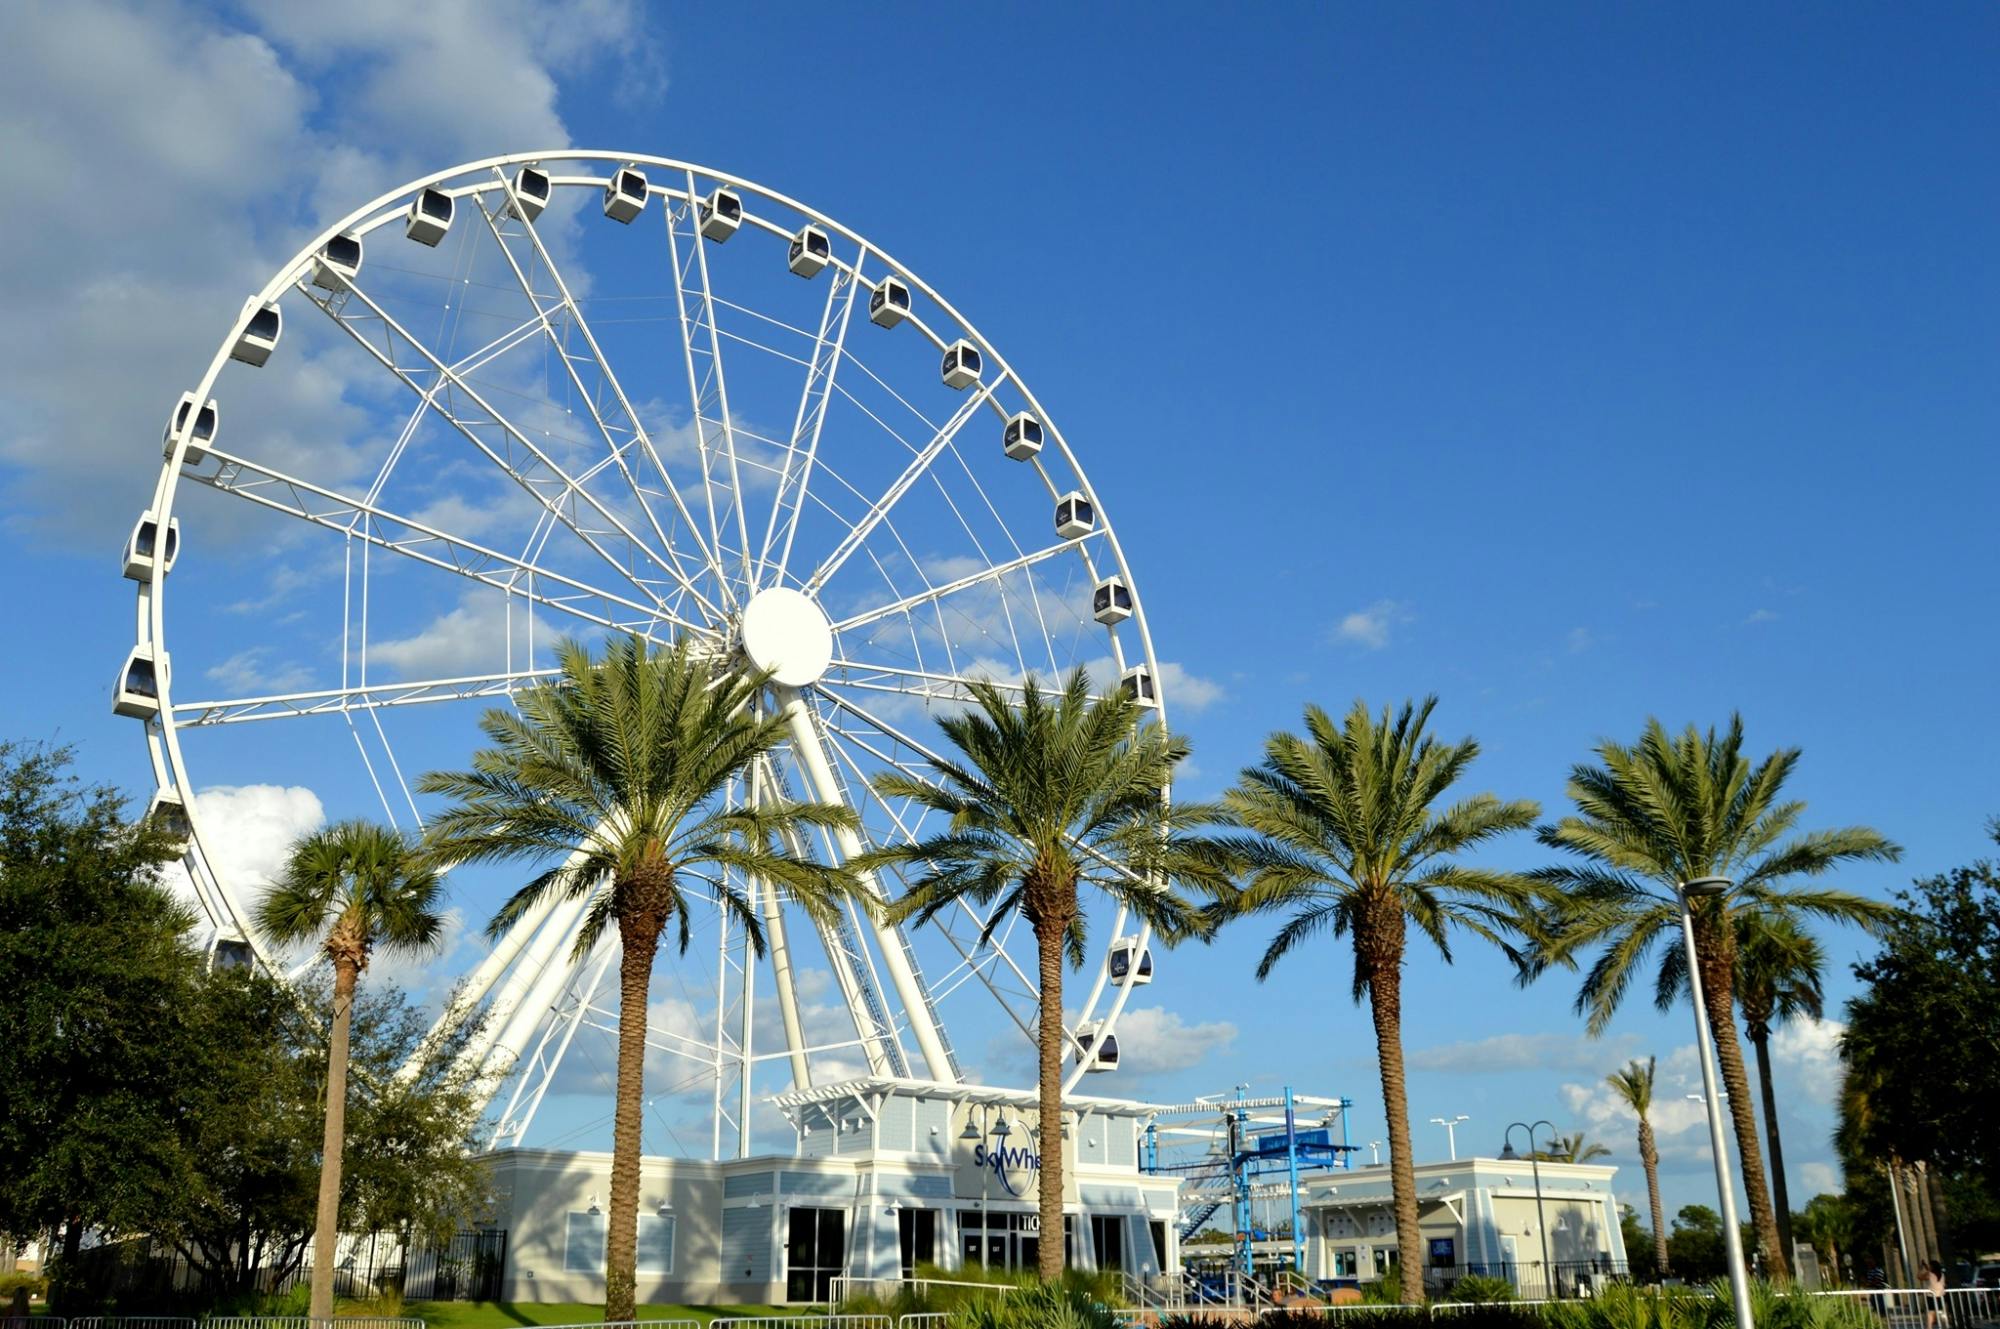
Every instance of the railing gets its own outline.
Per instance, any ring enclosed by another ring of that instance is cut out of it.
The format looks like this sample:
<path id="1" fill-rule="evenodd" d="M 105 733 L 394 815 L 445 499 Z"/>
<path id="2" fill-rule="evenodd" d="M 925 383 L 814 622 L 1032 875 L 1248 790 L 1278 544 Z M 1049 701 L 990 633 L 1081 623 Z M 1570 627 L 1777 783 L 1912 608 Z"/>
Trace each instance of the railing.
<path id="1" fill-rule="evenodd" d="M 802 1316 L 720 1317 L 709 1322 L 709 1329 L 792 1329 L 807 1322 L 818 1329 L 894 1329 L 895 1321 L 888 1315 L 833 1314 L 827 1315 Z"/>
<path id="2" fill-rule="evenodd" d="M 426 1329 L 425 1321 L 418 1318 L 359 1316 L 297 1317 L 209 1317 L 200 1321 L 200 1329 Z M 106 1325 L 104 1329 L 164 1329 L 168 1325 L 194 1326 L 195 1321 L 134 1321 L 122 1318 Z M 90 1321 L 71 1321 L 71 1327 L 92 1325 Z"/>
<path id="3" fill-rule="evenodd" d="M 66 1322 L 71 1329 L 193 1329 L 197 1321 L 191 1317 L 147 1316 L 114 1316 L 75 1317 Z M 37 1319 L 35 1323 L 37 1327 L 46 1324 L 47 1320 Z"/>
<path id="4" fill-rule="evenodd" d="M 1947 1288 L 1941 1294 L 1922 1289 L 1828 1289 L 1809 1294 L 1818 1297 L 1853 1301 L 1865 1307 L 1889 1329 L 1976 1329 L 1980 1325 L 2000 1322 L 2000 1289 L 1976 1288 Z"/>
<path id="5" fill-rule="evenodd" d="M 964 1280 L 836 1275 L 829 1282 L 829 1302 L 836 1307 L 856 1295 L 877 1295 L 887 1300 L 906 1288 L 920 1296 L 933 1289 L 970 1289 L 977 1292 L 1004 1294 L 1015 1290 L 1015 1284 Z"/>

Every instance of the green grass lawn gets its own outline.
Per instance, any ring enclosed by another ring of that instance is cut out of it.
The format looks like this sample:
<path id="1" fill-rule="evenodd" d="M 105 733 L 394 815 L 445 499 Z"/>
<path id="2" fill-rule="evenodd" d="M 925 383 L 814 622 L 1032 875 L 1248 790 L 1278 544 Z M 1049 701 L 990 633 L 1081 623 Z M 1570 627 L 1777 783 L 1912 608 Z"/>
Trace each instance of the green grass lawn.
<path id="1" fill-rule="evenodd" d="M 565 1303 L 510 1303 L 410 1302 L 403 1314 L 422 1319 L 434 1329 L 511 1329 L 515 1326 L 594 1324 L 603 1321 L 602 1305 Z M 722 1316 L 795 1316 L 801 1312 L 796 1308 L 761 1305 L 693 1306 L 679 1305 L 641 1305 L 636 1315 L 641 1319 L 695 1319 L 703 1324 Z"/>

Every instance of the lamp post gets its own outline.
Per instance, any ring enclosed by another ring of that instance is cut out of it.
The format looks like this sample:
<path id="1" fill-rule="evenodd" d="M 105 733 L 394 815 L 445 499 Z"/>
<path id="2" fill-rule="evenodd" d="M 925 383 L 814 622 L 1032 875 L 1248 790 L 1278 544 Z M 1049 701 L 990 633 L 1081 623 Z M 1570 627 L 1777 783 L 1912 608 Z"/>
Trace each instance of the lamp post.
<path id="1" fill-rule="evenodd" d="M 1714 1050 L 1702 984 L 1693 915 L 1693 900 L 1723 896 L 1735 884 L 1727 877 L 1711 876 L 1681 882 L 1676 892 L 1680 908 L 1688 980 L 1696 1027 L 1706 1113 L 1717 1180 L 1729 1274 L 1738 1329 L 1754 1329 L 1746 1267 L 1736 1209 L 1714 1063 Z"/>
<path id="2" fill-rule="evenodd" d="M 1463 1113 L 1451 1118 L 1442 1117 L 1429 1119 L 1431 1124 L 1441 1125 L 1447 1132 L 1449 1157 L 1450 1161 L 1456 1161 L 1455 1137 L 1455 1126 L 1470 1119 Z"/>
<path id="3" fill-rule="evenodd" d="M 1539 1120 L 1531 1124 L 1518 1122 L 1510 1124 L 1505 1132 L 1501 1157 L 1502 1161 L 1518 1161 L 1520 1156 L 1513 1147 L 1511 1140 L 1513 1130 L 1521 1129 L 1527 1132 L 1537 1215 L 1537 1226 L 1542 1254 L 1542 1277 L 1545 1284 L 1553 1288 L 1554 1283 L 1551 1266 L 1547 1230 L 1539 1172 L 1539 1155 L 1535 1145 L 1535 1129 L 1546 1127 L 1551 1147 L 1556 1141 L 1556 1131 L 1551 1122 Z"/>
<path id="4" fill-rule="evenodd" d="M 1380 1154 L 1380 1146 L 1382 1142 L 1379 1140 L 1372 1140 L 1368 1142 L 1371 1150 L 1371 1166 L 1380 1165 L 1381 1161 Z"/>

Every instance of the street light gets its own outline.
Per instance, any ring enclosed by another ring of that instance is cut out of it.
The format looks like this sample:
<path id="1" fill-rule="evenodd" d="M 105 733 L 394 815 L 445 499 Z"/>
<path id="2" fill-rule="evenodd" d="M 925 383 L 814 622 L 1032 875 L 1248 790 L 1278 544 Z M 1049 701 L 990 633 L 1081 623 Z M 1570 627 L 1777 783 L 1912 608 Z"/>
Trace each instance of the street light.
<path id="1" fill-rule="evenodd" d="M 1532 1124 L 1518 1122 L 1510 1124 L 1505 1132 L 1501 1157 L 1502 1161 L 1518 1161 L 1520 1156 L 1514 1149 L 1511 1140 L 1513 1130 L 1521 1129 L 1527 1132 L 1537 1213 L 1537 1225 L 1543 1257 L 1541 1270 L 1544 1283 L 1553 1288 L 1554 1284 L 1539 1173 L 1539 1153 L 1535 1147 L 1535 1131 L 1537 1127 L 1546 1127 L 1552 1149 L 1557 1139 L 1555 1127 L 1547 1120 L 1539 1120 Z"/>
<path id="2" fill-rule="evenodd" d="M 1380 1155 L 1380 1146 L 1382 1142 L 1379 1140 L 1372 1140 L 1368 1142 L 1371 1150 L 1371 1166 L 1380 1164 L 1381 1160 Z"/>
<path id="3" fill-rule="evenodd" d="M 1686 967 L 1696 1027 L 1706 1112 L 1717 1179 L 1727 1259 L 1738 1329 L 1754 1329 L 1746 1267 L 1731 1180 L 1714 1061 L 1714 1052 L 1702 984 L 1693 915 L 1693 900 L 1721 897 L 1735 885 L 1728 877 L 1710 876 L 1682 882 L 1677 889 L 1685 949 Z"/>
<path id="4" fill-rule="evenodd" d="M 1449 1119 L 1442 1117 L 1429 1119 L 1431 1124 L 1438 1124 L 1446 1129 L 1448 1137 L 1448 1147 L 1450 1161 L 1456 1161 L 1455 1139 L 1455 1128 L 1457 1124 L 1467 1121 L 1469 1117 L 1463 1113 Z"/>

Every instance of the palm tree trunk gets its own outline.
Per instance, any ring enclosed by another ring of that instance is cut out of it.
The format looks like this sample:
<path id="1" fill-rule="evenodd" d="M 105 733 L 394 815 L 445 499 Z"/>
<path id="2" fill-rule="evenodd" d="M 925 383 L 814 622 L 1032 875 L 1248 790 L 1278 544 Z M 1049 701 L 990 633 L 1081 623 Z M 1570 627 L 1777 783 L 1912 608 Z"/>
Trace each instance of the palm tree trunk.
<path id="1" fill-rule="evenodd" d="M 1062 1019 L 1063 937 L 1068 921 L 1044 919 L 1036 928 L 1040 993 L 1038 1044 L 1039 1061 L 1038 1082 L 1039 1135 L 1037 1145 L 1040 1157 L 1038 1192 L 1040 1230 L 1037 1273 L 1044 1282 L 1060 1278 L 1065 1262 L 1063 1195 L 1064 1172 L 1061 1131 L 1061 1065 L 1065 1036 Z"/>
<path id="2" fill-rule="evenodd" d="M 636 1229 L 641 1175 L 644 1067 L 650 979 L 665 915 L 651 904 L 645 882 L 620 882 L 614 889 L 619 892 L 620 996 L 613 1146 L 606 1231 L 606 1296 L 604 1318 L 608 1323 L 636 1319 Z"/>
<path id="3" fill-rule="evenodd" d="M 1397 1236 L 1399 1277 L 1403 1303 L 1420 1306 L 1427 1300 L 1424 1282 L 1425 1254 L 1421 1237 L 1409 1129 L 1404 1060 L 1400 1037 L 1400 976 L 1405 937 L 1405 917 L 1394 899 L 1364 899 L 1357 915 L 1354 933 L 1357 965 L 1366 979 L 1375 1032 L 1389 1139 L 1393 1205 Z"/>
<path id="4" fill-rule="evenodd" d="M 1763 1110 L 1769 1140 L 1771 1179 L 1779 1244 L 1789 1263 L 1794 1247 L 1787 1183 L 1782 1153 L 1781 1138 L 1769 1051 L 1768 1027 L 1757 1027 L 1750 1032 L 1760 1082 Z"/>
<path id="5" fill-rule="evenodd" d="M 346 1092 L 352 1009 L 359 968 L 353 959 L 334 957 L 333 1019 L 329 1052 L 322 1162 L 317 1202 L 309 1313 L 315 1320 L 333 1316 Z"/>
<path id="6" fill-rule="evenodd" d="M 1648 1119 L 1642 1115 L 1639 1120 L 1638 1139 L 1640 1155 L 1647 1181 L 1657 1274 L 1663 1279 L 1669 1272 L 1669 1253 L 1663 1205 L 1658 1176 L 1658 1154 L 1653 1130 Z"/>
<path id="7" fill-rule="evenodd" d="M 1705 927 L 1703 912 L 1696 912 L 1697 947 L 1708 1020 L 1738 1147 L 1740 1165 L 1753 1229 L 1768 1275 L 1777 1283 L 1789 1279 L 1789 1262 L 1782 1251 L 1769 1191 L 1746 1070 L 1736 1026 L 1733 975 L 1735 956 L 1731 937 L 1710 923 Z"/>

